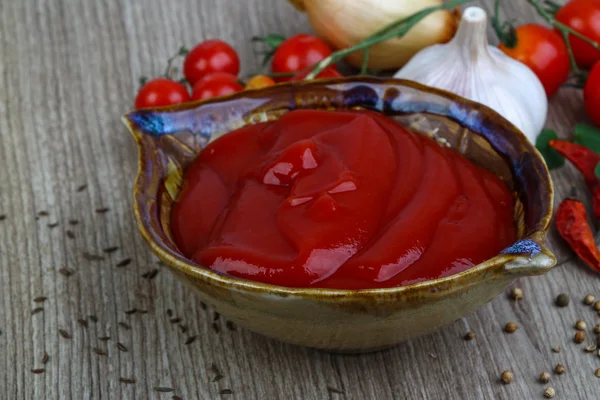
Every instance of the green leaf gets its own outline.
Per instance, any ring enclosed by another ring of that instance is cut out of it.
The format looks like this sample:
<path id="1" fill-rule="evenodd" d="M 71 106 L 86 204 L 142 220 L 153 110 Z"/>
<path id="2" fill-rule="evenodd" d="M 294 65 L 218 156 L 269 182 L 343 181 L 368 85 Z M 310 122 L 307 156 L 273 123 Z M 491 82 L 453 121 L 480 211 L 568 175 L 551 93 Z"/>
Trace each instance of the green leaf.
<path id="1" fill-rule="evenodd" d="M 600 129 L 590 125 L 584 124 L 576 124 L 575 129 L 574 142 L 590 149 L 595 152 L 600 154 Z"/>
<path id="2" fill-rule="evenodd" d="M 558 168 L 563 166 L 565 161 L 563 157 L 555 150 L 548 145 L 551 140 L 558 139 L 558 137 L 555 131 L 551 129 L 544 129 L 536 139 L 536 147 L 542 155 L 549 169 L 553 169 Z"/>
<path id="3" fill-rule="evenodd" d="M 599 180 L 600 178 L 600 163 L 598 163 L 595 168 L 594 173 L 595 171 L 595 175 Z"/>

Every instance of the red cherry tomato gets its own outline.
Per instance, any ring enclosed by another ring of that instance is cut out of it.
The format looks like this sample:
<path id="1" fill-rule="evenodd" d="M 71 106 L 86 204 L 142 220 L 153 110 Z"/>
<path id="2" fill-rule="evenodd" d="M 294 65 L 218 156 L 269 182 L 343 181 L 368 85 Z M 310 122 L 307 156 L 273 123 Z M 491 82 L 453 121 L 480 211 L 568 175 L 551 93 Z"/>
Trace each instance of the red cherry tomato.
<path id="1" fill-rule="evenodd" d="M 203 77 L 209 74 L 217 72 L 226 72 L 237 76 L 240 69 L 240 65 L 239 58 L 236 52 L 230 45 L 223 41 L 219 40 L 208 40 L 201 43 L 191 50 L 184 59 L 183 70 L 185 78 L 192 86 Z"/>
<path id="2" fill-rule="evenodd" d="M 600 0 L 572 0 L 564 6 L 560 8 L 556 14 L 556 20 L 566 25 L 594 41 L 600 44 Z M 594 49 L 591 45 L 576 37 L 570 34 L 569 39 L 574 55 L 578 65 L 583 68 L 591 68 L 600 58 L 600 51 Z"/>
<path id="3" fill-rule="evenodd" d="M 600 126 L 600 60 L 592 67 L 584 88 L 584 103 L 588 114 L 592 120 L 596 125 Z"/>
<path id="4" fill-rule="evenodd" d="M 135 104 L 135 109 L 173 105 L 190 101 L 190 96 L 185 86 L 178 82 L 165 78 L 157 78 L 149 81 L 140 88 L 136 97 Z"/>
<path id="5" fill-rule="evenodd" d="M 231 74 L 222 72 L 218 72 L 206 76 L 201 79 L 194 85 L 192 95 L 192 100 L 199 100 L 231 94 L 243 90 L 244 88 L 240 83 L 236 81 L 237 77 Z"/>
<path id="6" fill-rule="evenodd" d="M 332 52 L 328 45 L 323 41 L 315 36 L 307 34 L 297 34 L 285 40 L 277 49 L 274 54 L 271 68 L 273 73 L 285 73 L 301 71 L 311 66 L 329 56 Z M 291 80 L 291 77 L 277 77 L 276 81 L 281 82 Z"/>
<path id="7" fill-rule="evenodd" d="M 525 64 L 538 76 L 544 87 L 548 97 L 552 96 L 567 79 L 569 74 L 570 66 L 568 51 L 566 46 L 560 35 L 548 28 L 537 24 L 526 24 L 516 28 L 516 45 L 510 48 L 502 44 L 499 46 L 502 51 L 509 56 Z"/>
<path id="8" fill-rule="evenodd" d="M 331 78 L 339 78 L 344 76 L 341 74 L 336 70 L 330 66 L 320 72 L 316 77 L 316 79 Z M 300 81 L 304 79 L 309 73 L 311 71 L 305 71 L 298 74 L 297 74 L 289 79 L 292 81 Z"/>

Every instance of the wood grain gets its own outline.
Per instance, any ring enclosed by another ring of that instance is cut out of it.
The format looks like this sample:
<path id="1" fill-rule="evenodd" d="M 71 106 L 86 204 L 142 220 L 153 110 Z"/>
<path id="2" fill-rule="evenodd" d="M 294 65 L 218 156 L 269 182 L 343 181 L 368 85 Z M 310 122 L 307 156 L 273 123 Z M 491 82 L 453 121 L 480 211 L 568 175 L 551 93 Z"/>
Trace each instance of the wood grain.
<path id="1" fill-rule="evenodd" d="M 593 375 L 600 358 L 571 343 L 576 319 L 585 319 L 590 327 L 599 321 L 597 315 L 580 303 L 586 293 L 600 294 L 600 279 L 575 260 L 553 231 L 549 238 L 550 247 L 558 254 L 561 265 L 545 276 L 521 280 L 516 284 L 525 290 L 525 299 L 517 303 L 501 296 L 474 313 L 435 334 L 405 343 L 387 351 L 357 356 L 342 356 L 278 343 L 230 325 L 201 304 L 194 295 L 157 262 L 138 234 L 131 210 L 131 187 L 136 168 L 136 149 L 118 118 L 131 107 L 139 75 L 159 75 L 167 58 L 182 44 L 190 45 L 208 38 L 224 38 L 240 51 L 244 75 L 257 69 L 260 61 L 249 44 L 249 36 L 277 32 L 289 34 L 311 30 L 306 19 L 283 0 L 148 1 L 0 1 L 0 216 L 0 283 L 0 399 L 167 399 L 175 395 L 188 399 L 509 399 L 542 398 L 544 386 L 536 381 L 540 371 L 550 371 L 559 362 L 567 367 L 566 375 L 551 377 L 560 399 L 598 399 L 600 380 Z M 547 124 L 568 137 L 575 122 L 585 120 L 579 91 L 566 88 L 552 99 Z M 558 202 L 574 188 L 585 197 L 583 181 L 570 165 L 553 172 Z M 506 16 L 530 21 L 534 14 L 524 0 L 503 2 Z M 559 292 L 569 293 L 573 300 L 569 308 L 557 309 L 552 302 Z M 500 373 L 508 368 L 516 374 L 513 384 L 499 384 Z M 511 336 L 501 331 L 507 321 L 516 321 L 521 328 Z M 477 333 L 475 341 L 461 340 L 469 329 Z M 153 280 L 142 276 L 156 267 L 159 272 Z M 562 353 L 550 352 L 555 345 L 562 345 Z M 174 392 L 159 392 L 157 388 L 172 388 Z M 42 302 L 33 302 L 40 295 L 48 298 Z M 129 265 L 116 266 L 129 257 Z M 143 312 L 125 313 L 134 308 Z"/>

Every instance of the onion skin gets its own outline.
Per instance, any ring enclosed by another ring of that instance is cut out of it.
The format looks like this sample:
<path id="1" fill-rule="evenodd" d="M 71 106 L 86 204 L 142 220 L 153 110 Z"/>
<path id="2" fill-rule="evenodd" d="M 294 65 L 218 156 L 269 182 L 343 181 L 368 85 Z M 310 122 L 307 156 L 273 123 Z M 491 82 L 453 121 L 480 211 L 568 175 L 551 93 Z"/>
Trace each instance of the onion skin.
<path id="1" fill-rule="evenodd" d="M 354 45 L 383 27 L 393 22 L 411 15 L 427 7 L 442 5 L 442 0 L 351 0 L 289 0 L 296 8 L 307 13 L 310 23 L 317 35 L 321 37 L 337 50 Z M 426 17 L 411 29 L 404 37 L 391 39 L 370 47 L 368 68 L 375 70 L 397 69 L 406 64 L 411 57 L 423 48 L 438 43 L 445 43 L 452 39 L 457 29 L 460 15 L 457 11 L 438 11 Z M 362 64 L 363 52 L 359 51 L 351 54 L 345 60 L 350 64 L 359 68 Z"/>

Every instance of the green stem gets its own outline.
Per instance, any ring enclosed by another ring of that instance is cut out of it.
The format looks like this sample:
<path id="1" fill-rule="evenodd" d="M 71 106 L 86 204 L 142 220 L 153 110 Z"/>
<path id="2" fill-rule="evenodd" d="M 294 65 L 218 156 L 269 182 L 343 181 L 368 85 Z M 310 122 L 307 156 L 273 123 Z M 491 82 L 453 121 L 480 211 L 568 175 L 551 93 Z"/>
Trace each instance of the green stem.
<path id="1" fill-rule="evenodd" d="M 564 41 L 566 45 L 569 57 L 571 68 L 573 72 L 574 75 L 579 75 L 580 73 L 579 67 L 577 65 L 572 48 L 569 42 L 568 33 L 563 31 L 562 33 Z"/>
<path id="2" fill-rule="evenodd" d="M 336 51 L 326 58 L 319 62 L 313 70 L 305 78 L 305 80 L 310 80 L 315 78 L 322 70 L 346 57 L 348 55 L 357 51 L 369 48 L 373 45 L 395 37 L 399 37 L 405 34 L 420 21 L 433 12 L 453 8 L 461 4 L 467 3 L 472 0 L 454 0 L 439 6 L 426 8 L 410 16 L 392 23 L 364 39 L 355 45 L 347 48 Z"/>
<path id="3" fill-rule="evenodd" d="M 367 73 L 367 68 L 369 59 L 370 47 L 369 47 L 365 49 L 363 55 L 363 59 L 360 72 L 360 75 L 366 75 Z"/>
<path id="4" fill-rule="evenodd" d="M 176 54 L 171 57 L 167 60 L 167 66 L 164 73 L 164 77 L 168 79 L 173 79 L 170 75 L 171 70 L 173 61 L 178 58 L 178 57 L 187 55 L 188 51 L 184 46 L 181 46 Z"/>

